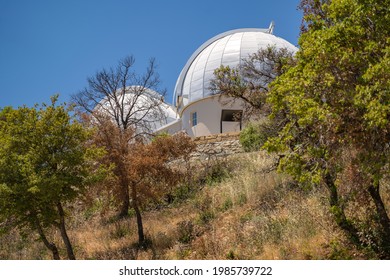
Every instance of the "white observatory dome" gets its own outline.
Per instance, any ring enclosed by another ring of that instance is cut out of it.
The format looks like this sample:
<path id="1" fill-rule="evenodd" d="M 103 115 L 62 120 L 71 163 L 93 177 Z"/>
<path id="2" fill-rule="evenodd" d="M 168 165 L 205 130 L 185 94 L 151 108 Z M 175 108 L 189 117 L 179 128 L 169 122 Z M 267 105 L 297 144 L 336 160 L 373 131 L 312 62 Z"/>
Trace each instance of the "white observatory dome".
<path id="1" fill-rule="evenodd" d="M 174 102 L 179 112 L 190 103 L 212 95 L 212 93 L 209 88 L 211 79 L 213 79 L 213 72 L 222 65 L 226 66 L 235 67 L 239 66 L 243 59 L 263 48 L 274 46 L 277 48 L 286 48 L 294 52 L 298 49 L 295 46 L 283 39 L 275 36 L 272 33 L 273 25 L 268 29 L 241 29 L 233 30 L 220 34 L 205 42 L 202 46 L 198 48 L 188 61 L 182 71 L 177 81 L 174 94 Z"/>
<path id="2" fill-rule="evenodd" d="M 131 86 L 127 87 L 124 95 L 121 94 L 117 95 L 118 100 L 116 102 L 123 105 L 116 107 L 113 103 L 116 101 L 105 98 L 99 102 L 95 109 L 102 113 L 107 115 L 114 119 L 119 115 L 119 111 L 114 113 L 114 111 L 120 110 L 121 106 L 124 106 L 124 113 L 130 117 L 130 123 L 136 124 L 135 125 L 136 130 L 143 130 L 147 128 L 152 132 L 155 131 L 161 127 L 173 122 L 177 120 L 176 110 L 170 105 L 164 102 L 163 97 L 154 90 L 140 86 Z"/>

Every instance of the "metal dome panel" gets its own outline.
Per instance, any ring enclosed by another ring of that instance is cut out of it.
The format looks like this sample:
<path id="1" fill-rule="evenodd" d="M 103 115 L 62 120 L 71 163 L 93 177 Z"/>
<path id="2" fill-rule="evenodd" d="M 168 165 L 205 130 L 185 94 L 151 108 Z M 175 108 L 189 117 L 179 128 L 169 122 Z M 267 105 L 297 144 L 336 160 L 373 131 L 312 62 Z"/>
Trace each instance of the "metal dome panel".
<path id="1" fill-rule="evenodd" d="M 239 66 L 243 59 L 263 48 L 270 46 L 275 46 L 278 48 L 286 48 L 296 52 L 297 48 L 285 40 L 270 34 L 272 28 L 268 29 L 239 29 L 226 32 L 216 36 L 209 40 L 196 50 L 187 62 L 180 75 L 176 84 L 174 96 L 174 104 L 178 107 L 179 111 L 190 103 L 212 95 L 212 92 L 209 90 L 210 82 L 213 77 L 214 70 L 222 65 L 226 66 L 235 67 Z M 180 101 L 178 105 L 178 97 L 180 97 Z"/>

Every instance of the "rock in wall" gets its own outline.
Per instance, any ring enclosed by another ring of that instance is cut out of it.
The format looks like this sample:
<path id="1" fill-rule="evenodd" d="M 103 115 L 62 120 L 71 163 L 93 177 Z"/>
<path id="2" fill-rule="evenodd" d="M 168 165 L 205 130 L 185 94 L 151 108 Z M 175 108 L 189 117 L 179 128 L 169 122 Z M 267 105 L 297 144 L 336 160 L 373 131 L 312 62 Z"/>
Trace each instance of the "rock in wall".
<path id="1" fill-rule="evenodd" d="M 194 141 L 197 145 L 196 151 L 190 155 L 191 160 L 208 160 L 212 158 L 224 157 L 230 155 L 244 152 L 244 151 L 239 141 L 239 133 L 227 133 L 221 134 L 207 136 L 203 136 L 194 138 Z"/>

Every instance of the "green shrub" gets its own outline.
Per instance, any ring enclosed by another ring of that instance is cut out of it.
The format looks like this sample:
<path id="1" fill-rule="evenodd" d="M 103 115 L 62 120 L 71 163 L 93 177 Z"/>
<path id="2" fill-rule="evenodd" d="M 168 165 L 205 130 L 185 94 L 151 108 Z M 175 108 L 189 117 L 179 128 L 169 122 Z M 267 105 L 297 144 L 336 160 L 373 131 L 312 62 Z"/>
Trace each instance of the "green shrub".
<path id="1" fill-rule="evenodd" d="M 117 222 L 114 224 L 114 228 L 110 231 L 110 238 L 115 239 L 120 239 L 132 233 L 131 232 L 129 225 L 125 223 Z"/>
<path id="2" fill-rule="evenodd" d="M 178 241 L 182 243 L 187 244 L 191 242 L 194 238 L 195 237 L 194 230 L 194 226 L 192 222 L 190 221 L 182 221 L 177 224 L 178 237 Z"/>
<path id="3" fill-rule="evenodd" d="M 247 203 L 247 195 L 245 193 L 241 192 L 240 192 L 237 199 L 237 203 L 241 206 Z"/>
<path id="4" fill-rule="evenodd" d="M 238 259 L 238 258 L 234 251 L 233 250 L 229 250 L 229 251 L 226 255 L 226 259 L 229 260 L 233 260 Z"/>
<path id="5" fill-rule="evenodd" d="M 227 161 L 217 161 L 208 168 L 206 176 L 205 182 L 207 185 L 211 185 L 221 183 L 224 179 L 229 177 L 230 175 L 231 167 Z"/>
<path id="6" fill-rule="evenodd" d="M 231 198 L 230 197 L 226 199 L 223 203 L 221 209 L 221 211 L 226 211 L 232 208 L 233 206 L 233 202 Z"/>
<path id="7" fill-rule="evenodd" d="M 271 120 L 263 120 L 261 121 L 248 123 L 245 128 L 241 131 L 240 136 L 240 142 L 243 148 L 246 152 L 250 152 L 257 151 L 263 146 L 269 137 L 276 135 L 277 131 Z"/>
<path id="8" fill-rule="evenodd" d="M 210 210 L 206 210 L 199 213 L 198 221 L 197 219 L 198 223 L 198 224 L 202 225 L 206 225 L 207 224 L 212 220 L 215 218 L 215 214 Z"/>
<path id="9" fill-rule="evenodd" d="M 180 184 L 170 193 L 166 195 L 165 199 L 168 204 L 173 203 L 176 205 L 191 198 L 195 195 L 197 189 L 196 188 L 192 183 L 185 182 L 181 184 Z"/>

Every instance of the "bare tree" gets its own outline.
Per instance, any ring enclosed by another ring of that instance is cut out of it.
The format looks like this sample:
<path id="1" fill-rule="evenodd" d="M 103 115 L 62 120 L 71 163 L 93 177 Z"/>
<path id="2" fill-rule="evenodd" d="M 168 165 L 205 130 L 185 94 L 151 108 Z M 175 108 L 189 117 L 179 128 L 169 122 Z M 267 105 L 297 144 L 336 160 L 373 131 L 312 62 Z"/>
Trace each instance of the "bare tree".
<path id="1" fill-rule="evenodd" d="M 106 140 L 103 145 L 109 153 L 114 150 L 121 151 L 119 155 L 111 157 L 112 163 L 116 165 L 114 172 L 118 180 L 118 184 L 119 188 L 118 197 L 121 202 L 119 213 L 120 218 L 128 215 L 129 206 L 129 200 L 128 181 L 122 172 L 127 163 L 125 161 L 129 152 L 126 145 L 129 141 L 133 141 L 138 138 L 144 138 L 152 135 L 154 129 L 163 124 L 166 117 L 163 110 L 165 90 L 160 90 L 160 80 L 156 68 L 155 59 L 150 59 L 149 63 L 144 74 L 140 75 L 133 71 L 135 60 L 132 55 L 120 60 L 116 68 L 103 69 L 88 79 L 88 86 L 76 94 L 72 96 L 72 100 L 80 112 L 89 115 L 88 120 L 92 121 L 98 129 L 98 133 L 102 134 L 101 138 Z M 107 134 L 107 130 L 103 129 L 107 124 L 107 121 L 112 122 L 119 132 L 118 138 L 114 142 L 111 135 Z"/>

